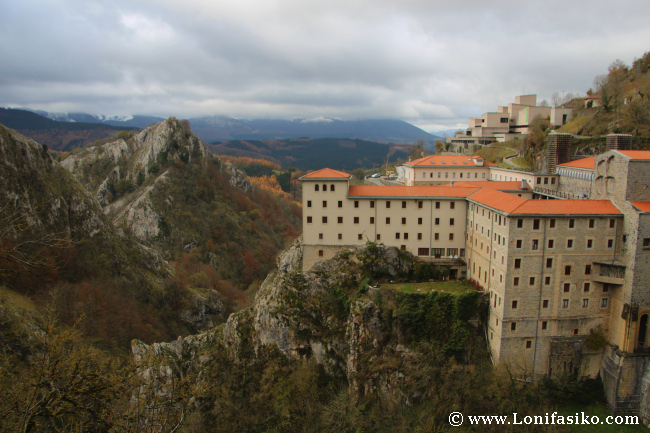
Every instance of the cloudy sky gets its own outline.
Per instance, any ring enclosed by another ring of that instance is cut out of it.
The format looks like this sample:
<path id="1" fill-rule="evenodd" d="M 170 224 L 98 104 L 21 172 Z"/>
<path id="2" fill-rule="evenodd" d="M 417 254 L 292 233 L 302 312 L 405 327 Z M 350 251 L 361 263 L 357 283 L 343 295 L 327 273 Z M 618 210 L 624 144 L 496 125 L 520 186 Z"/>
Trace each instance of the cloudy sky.
<path id="1" fill-rule="evenodd" d="M 618 57 L 628 64 L 650 49 L 650 5 L 647 0 L 550 0 L 543 1 L 480 0 L 108 0 L 8 0 L 0 2 L 0 106 L 112 115 L 144 114 L 185 118 L 220 114 L 240 118 L 336 117 L 341 119 L 394 118 L 405 120 L 430 131 L 467 126 L 467 119 L 511 102 L 517 94 L 538 93 L 538 100 L 550 98 L 553 92 L 587 92 L 595 76 L 606 72 L 608 65 Z"/>

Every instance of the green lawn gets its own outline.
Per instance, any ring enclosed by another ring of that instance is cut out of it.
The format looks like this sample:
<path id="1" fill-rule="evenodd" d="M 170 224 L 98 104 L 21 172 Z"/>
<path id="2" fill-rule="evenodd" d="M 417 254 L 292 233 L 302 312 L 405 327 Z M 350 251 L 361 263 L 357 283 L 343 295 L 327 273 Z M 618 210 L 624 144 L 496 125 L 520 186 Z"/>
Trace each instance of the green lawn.
<path id="1" fill-rule="evenodd" d="M 447 281 L 443 282 L 434 282 L 412 283 L 385 283 L 381 285 L 382 289 L 390 290 L 398 292 L 409 293 L 417 293 L 419 289 L 421 294 L 433 291 L 456 293 L 461 293 L 470 290 L 475 290 L 472 285 L 465 281 Z"/>

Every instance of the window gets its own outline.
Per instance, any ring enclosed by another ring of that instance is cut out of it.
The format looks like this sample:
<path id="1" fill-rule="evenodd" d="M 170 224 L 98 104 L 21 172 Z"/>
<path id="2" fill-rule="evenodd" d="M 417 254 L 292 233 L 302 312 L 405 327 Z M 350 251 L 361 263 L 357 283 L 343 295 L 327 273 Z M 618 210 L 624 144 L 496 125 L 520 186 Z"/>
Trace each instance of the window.
<path id="1" fill-rule="evenodd" d="M 324 251 L 323 250 L 319 250 L 318 255 L 320 256 L 318 257 L 323 257 L 324 253 Z M 318 188 L 318 185 L 315 186 Z"/>
<path id="2" fill-rule="evenodd" d="M 521 268 L 521 259 L 515 259 L 514 264 L 514 268 L 517 269 Z"/>
<path id="3" fill-rule="evenodd" d="M 435 225 L 439 225 L 440 221 L 439 223 L 439 218 L 435 218 Z"/>
<path id="4" fill-rule="evenodd" d="M 549 222 L 549 227 L 551 228 L 555 228 L 555 221 L 557 220 L 553 219 L 550 219 Z"/>
<path id="5" fill-rule="evenodd" d="M 590 299 L 583 299 L 582 302 L 582 308 L 588 308 L 589 300 Z"/>
<path id="6" fill-rule="evenodd" d="M 512 309 L 516 309 L 518 304 L 518 301 L 514 300 L 513 302 L 512 300 Z"/>
<path id="7" fill-rule="evenodd" d="M 511 331 L 516 331 L 516 322 L 511 322 L 511 328 L 510 326 Z"/>
<path id="8" fill-rule="evenodd" d="M 609 284 L 605 283 L 604 285 L 603 283 L 603 292 L 608 292 L 609 290 Z"/>
<path id="9" fill-rule="evenodd" d="M 359 207 L 359 201 L 354 201 L 354 207 L 357 208 Z"/>
<path id="10" fill-rule="evenodd" d="M 359 217 L 354 217 L 354 224 L 359 224 Z"/>
<path id="11" fill-rule="evenodd" d="M 569 219 L 568 227 L 570 228 L 574 228 L 575 224 L 575 220 L 573 219 Z"/>
<path id="12" fill-rule="evenodd" d="M 406 245 L 401 245 L 400 248 L 401 251 L 406 251 Z"/>
<path id="13" fill-rule="evenodd" d="M 437 240 L 435 241 L 439 240 L 439 233 L 435 233 L 434 236 L 434 240 Z"/>
<path id="14" fill-rule="evenodd" d="M 529 349 L 532 347 L 532 342 L 531 340 L 527 340 L 526 343 L 526 348 Z"/>
<path id="15" fill-rule="evenodd" d="M 453 201 L 451 202 L 450 203 L 450 209 L 453 209 L 451 210 L 455 209 L 455 202 Z"/>
<path id="16" fill-rule="evenodd" d="M 435 258 L 440 258 L 443 254 L 444 256 L 444 248 L 433 248 L 432 251 L 432 256 L 433 254 Z"/>
<path id="17" fill-rule="evenodd" d="M 551 249 L 554 247 L 554 241 L 553 239 L 549 239 L 548 242 L 548 248 Z"/>
<path id="18" fill-rule="evenodd" d="M 440 202 L 436 202 L 435 207 L 436 209 L 440 209 Z"/>
<path id="19" fill-rule="evenodd" d="M 310 208 L 312 207 L 312 203 L 311 200 L 308 200 L 307 203 L 307 207 Z"/>
<path id="20" fill-rule="evenodd" d="M 520 239 L 516 240 L 516 247 L 517 249 L 521 249 L 522 247 L 522 241 L 523 240 Z"/>
<path id="21" fill-rule="evenodd" d="M 338 201 L 338 208 L 342 208 L 343 207 L 343 203 L 342 201 Z"/>
<path id="22" fill-rule="evenodd" d="M 535 277 L 530 277 L 529 280 L 529 285 L 532 286 L 535 284 Z"/>
<path id="23" fill-rule="evenodd" d="M 587 242 L 587 249 L 591 249 L 593 246 L 593 241 L 592 239 L 588 239 Z"/>
<path id="24" fill-rule="evenodd" d="M 418 218 L 418 225 L 422 225 L 422 218 Z"/>
<path id="25" fill-rule="evenodd" d="M 390 224 L 390 217 L 386 217 L 386 221 L 385 219 L 387 225 Z"/>
<path id="26" fill-rule="evenodd" d="M 322 218 L 322 223 L 327 223 L 327 218 L 328 217 L 324 216 Z"/>
<path id="27" fill-rule="evenodd" d="M 321 233 L 319 233 L 319 239 L 322 240 L 323 238 L 323 234 Z"/>
<path id="28" fill-rule="evenodd" d="M 573 331 L 574 336 L 575 335 L 578 335 L 579 333 L 579 328 L 575 328 Z"/>
<path id="29" fill-rule="evenodd" d="M 590 284 L 589 282 L 585 282 L 584 284 L 583 291 L 585 292 L 589 292 L 590 290 Z"/>
<path id="30" fill-rule="evenodd" d="M 379 234 L 376 235 L 376 239 L 377 241 L 381 240 L 381 235 Z"/>
<path id="31" fill-rule="evenodd" d="M 406 203 L 407 205 L 406 201 L 402 201 L 402 207 L 403 209 L 406 208 Z"/>
<path id="32" fill-rule="evenodd" d="M 570 292 L 570 283 L 564 283 L 563 288 L 564 292 Z"/>
<path id="33" fill-rule="evenodd" d="M 548 308 L 549 304 L 549 300 L 543 300 L 542 304 L 542 308 Z"/>
<path id="34" fill-rule="evenodd" d="M 450 223 L 449 223 L 452 227 L 454 224 L 454 218 L 450 218 Z"/>
<path id="35" fill-rule="evenodd" d="M 610 219 L 609 222 L 609 228 L 614 228 L 615 226 L 615 219 Z"/>
<path id="36" fill-rule="evenodd" d="M 391 203 L 390 201 L 386 201 L 386 208 L 390 208 L 391 207 Z"/>
<path id="37" fill-rule="evenodd" d="M 553 259 L 551 258 L 547 258 L 546 262 L 546 266 L 547 268 L 551 268 L 553 264 Z"/>
<path id="38" fill-rule="evenodd" d="M 337 222 L 340 224 L 344 223 L 343 222 L 343 217 L 337 217 Z"/>
<path id="39" fill-rule="evenodd" d="M 545 277 L 545 281 L 544 284 L 546 285 L 550 285 L 551 283 L 551 277 L 547 277 L 549 276 Z"/>
<path id="40" fill-rule="evenodd" d="M 375 219 L 374 217 L 370 217 L 370 224 L 374 224 L 375 223 Z"/>
<path id="41" fill-rule="evenodd" d="M 608 304 L 608 298 L 601 298 L 601 308 L 607 308 Z"/>
<path id="42" fill-rule="evenodd" d="M 513 286 L 518 286 L 519 284 L 519 277 L 514 277 L 513 284 Z"/>
<path id="43" fill-rule="evenodd" d="M 523 219 L 518 219 L 517 222 L 517 228 L 523 228 Z"/>
<path id="44" fill-rule="evenodd" d="M 562 304 L 562 308 L 564 308 L 565 309 L 569 307 L 569 299 L 563 299 Z"/>
<path id="45" fill-rule="evenodd" d="M 400 239 L 400 234 L 398 231 L 395 236 L 395 239 Z"/>
<path id="46" fill-rule="evenodd" d="M 534 219 L 533 222 L 533 230 L 539 230 L 540 228 L 540 220 L 538 219 Z"/>
<path id="47" fill-rule="evenodd" d="M 323 184 L 323 191 L 327 191 L 327 185 L 325 184 Z"/>
<path id="48" fill-rule="evenodd" d="M 454 240 L 454 235 L 455 234 L 451 233 L 449 235 L 449 240 Z"/>
<path id="49" fill-rule="evenodd" d="M 322 207 L 325 208 L 327 207 L 327 201 L 323 201 L 322 203 Z"/>
<path id="50" fill-rule="evenodd" d="M 421 256 L 428 256 L 429 254 L 429 249 L 427 248 L 418 248 L 418 255 Z"/>
<path id="51" fill-rule="evenodd" d="M 407 240 L 408 240 L 409 236 L 408 237 L 408 233 L 404 233 L 404 239 Z"/>
<path id="52" fill-rule="evenodd" d="M 418 208 L 421 209 L 423 208 L 423 201 L 418 201 Z"/>
<path id="53" fill-rule="evenodd" d="M 330 191 L 335 191 L 335 186 L 336 185 L 332 184 L 330 186 Z"/>
<path id="54" fill-rule="evenodd" d="M 564 275 L 567 276 L 571 275 L 571 267 L 572 266 L 569 265 L 565 266 L 565 268 Z"/>
<path id="55" fill-rule="evenodd" d="M 567 242 L 567 248 L 573 248 L 573 239 L 568 239 Z"/>
<path id="56" fill-rule="evenodd" d="M 593 219 L 589 219 L 589 223 L 588 227 L 590 228 L 594 228 L 595 226 L 595 220 Z"/>
<path id="57" fill-rule="evenodd" d="M 544 180 L 544 184 L 547 185 L 548 183 L 548 178 L 545 177 Z"/>
<path id="58" fill-rule="evenodd" d="M 376 201 L 372 200 L 370 202 L 370 208 L 374 208 L 375 206 L 375 202 Z"/>
<path id="59" fill-rule="evenodd" d="M 402 220 L 402 225 L 405 225 L 406 223 L 406 218 L 404 217 L 400 220 Z"/>
<path id="60" fill-rule="evenodd" d="M 607 242 L 607 248 L 609 249 L 613 248 L 613 239 L 609 239 Z"/>
<path id="61" fill-rule="evenodd" d="M 417 239 L 420 240 L 422 240 L 422 233 L 418 233 L 417 235 Z"/>
<path id="62" fill-rule="evenodd" d="M 319 191 L 319 186 L 317 183 L 315 186 L 315 191 Z"/>
<path id="63" fill-rule="evenodd" d="M 650 238 L 645 238 L 643 239 L 643 243 L 642 245 L 644 249 L 650 248 Z"/>
<path id="64" fill-rule="evenodd" d="M 538 250 L 539 241 L 537 239 L 533 239 L 535 240 L 532 240 L 532 250 Z"/>
<path id="65" fill-rule="evenodd" d="M 585 268 L 585 275 L 590 275 L 591 273 L 591 265 L 586 265 Z"/>
<path id="66" fill-rule="evenodd" d="M 543 321 L 542 324 L 542 328 L 540 329 L 545 330 L 547 329 L 547 321 Z"/>
<path id="67" fill-rule="evenodd" d="M 312 223 L 312 218 L 311 216 L 307 216 L 307 223 Z"/>

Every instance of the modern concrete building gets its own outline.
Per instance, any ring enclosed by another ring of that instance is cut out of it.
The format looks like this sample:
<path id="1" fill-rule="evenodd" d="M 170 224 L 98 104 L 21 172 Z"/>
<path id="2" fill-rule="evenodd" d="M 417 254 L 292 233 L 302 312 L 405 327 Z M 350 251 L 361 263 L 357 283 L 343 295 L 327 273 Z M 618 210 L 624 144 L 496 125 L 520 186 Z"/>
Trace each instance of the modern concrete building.
<path id="1" fill-rule="evenodd" d="M 411 164 L 410 186 L 348 186 L 349 174 L 325 169 L 303 176 L 303 216 L 304 268 L 308 269 L 318 260 L 328 259 L 339 251 L 373 241 L 407 250 L 419 258 L 451 266 L 453 276 L 474 280 L 489 295 L 488 341 L 494 362 L 508 364 L 513 372 L 527 379 L 563 373 L 602 378 L 610 407 L 615 414 L 639 414 L 650 421 L 650 244 L 650 151 L 610 150 L 600 155 L 560 164 L 556 174 L 528 174 L 514 182 L 500 168 L 466 164 L 456 171 L 473 175 L 453 178 L 448 164 L 438 170 L 442 160 L 423 158 L 424 164 Z M 590 338 L 599 333 L 607 337 L 606 349 L 590 344 Z M 417 180 L 439 179 L 447 179 L 447 185 L 418 185 Z"/>
<path id="2" fill-rule="evenodd" d="M 555 107 L 537 106 L 537 95 L 522 95 L 515 97 L 515 102 L 498 108 L 496 112 L 484 113 L 480 118 L 469 118 L 469 124 L 465 133 L 458 133 L 453 137 L 446 138 L 448 143 L 459 144 L 467 148 L 471 145 L 478 144 L 489 144 L 496 141 L 501 142 L 513 140 L 528 132 L 530 124 L 538 117 L 548 118 L 552 126 L 561 126 L 568 121 L 573 110 L 573 107 Z"/>

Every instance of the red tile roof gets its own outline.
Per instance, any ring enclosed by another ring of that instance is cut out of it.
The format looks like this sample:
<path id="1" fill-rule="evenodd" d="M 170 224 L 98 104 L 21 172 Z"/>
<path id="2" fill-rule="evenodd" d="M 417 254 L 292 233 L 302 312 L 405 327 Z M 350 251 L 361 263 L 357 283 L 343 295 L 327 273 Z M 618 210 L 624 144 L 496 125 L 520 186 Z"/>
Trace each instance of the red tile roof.
<path id="1" fill-rule="evenodd" d="M 569 167 L 573 168 L 594 169 L 595 167 L 595 157 L 591 156 L 591 157 L 584 158 L 577 160 L 557 165 L 559 167 Z"/>
<path id="2" fill-rule="evenodd" d="M 634 160 L 650 160 L 650 151 L 630 150 L 618 150 L 616 151 Z"/>
<path id="3" fill-rule="evenodd" d="M 633 205 L 639 210 L 642 212 L 650 212 L 650 202 L 629 202 Z"/>
<path id="4" fill-rule="evenodd" d="M 521 190 L 521 181 L 455 181 L 454 183 L 454 187 L 466 187 L 485 188 L 506 191 Z M 526 182 L 526 190 L 532 190 L 532 188 Z M 447 187 L 451 187 L 451 184 L 441 185 Z"/>
<path id="5" fill-rule="evenodd" d="M 348 197 L 425 197 L 429 198 L 436 197 L 457 197 L 464 198 L 476 191 L 477 187 L 453 187 L 453 188 L 441 186 L 390 186 L 368 185 L 361 185 L 357 186 L 349 186 Z"/>
<path id="6" fill-rule="evenodd" d="M 431 155 L 405 163 L 406 166 L 431 167 L 477 167 L 474 159 L 483 157 L 478 156 L 444 155 Z M 482 166 L 496 166 L 498 165 L 484 161 Z"/>
<path id="7" fill-rule="evenodd" d="M 344 172 L 331 169 L 327 168 L 323 168 L 314 172 L 309 173 L 306 175 L 301 177 L 300 179 L 346 179 L 350 178 L 350 174 Z"/>
<path id="8" fill-rule="evenodd" d="M 499 191 L 485 189 L 481 189 L 468 197 L 468 199 L 475 202 L 512 215 L 620 215 L 621 211 L 608 200 L 554 200 L 526 199 Z"/>

